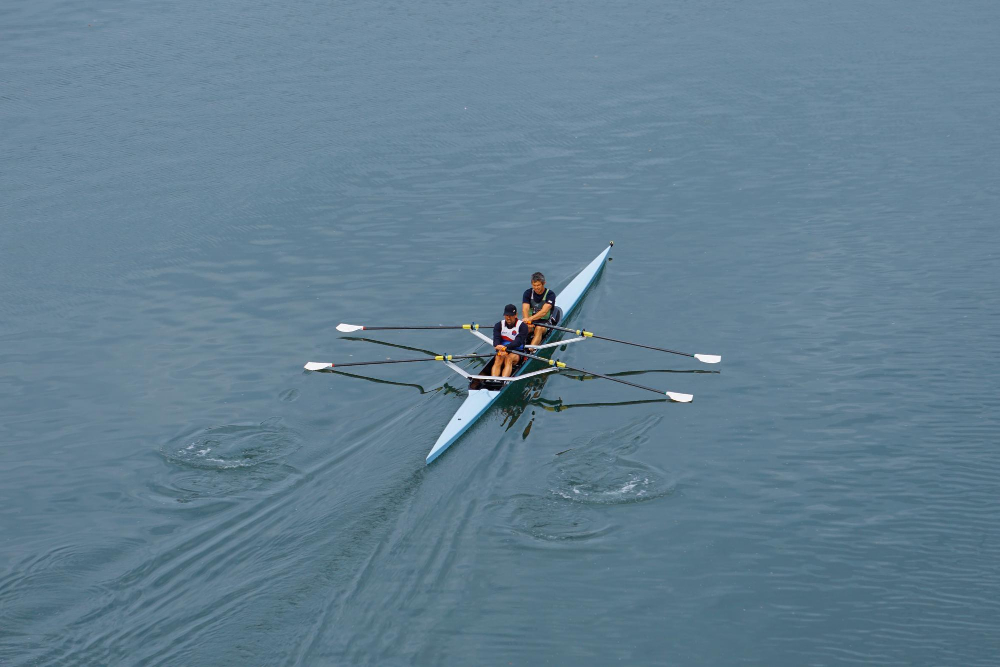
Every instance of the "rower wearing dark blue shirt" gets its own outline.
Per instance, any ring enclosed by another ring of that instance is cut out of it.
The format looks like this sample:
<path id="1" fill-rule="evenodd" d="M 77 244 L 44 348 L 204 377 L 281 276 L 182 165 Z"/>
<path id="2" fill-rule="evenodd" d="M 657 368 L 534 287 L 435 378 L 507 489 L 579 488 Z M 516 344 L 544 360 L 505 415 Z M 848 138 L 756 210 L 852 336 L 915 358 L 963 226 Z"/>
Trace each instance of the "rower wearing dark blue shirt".
<path id="1" fill-rule="evenodd" d="M 517 308 L 513 304 L 509 304 L 504 307 L 503 319 L 495 324 L 493 334 L 493 343 L 497 353 L 492 365 L 491 376 L 510 377 L 522 359 L 515 351 L 522 350 L 527 342 L 529 334 L 528 326 L 517 319 Z"/>
<path id="2" fill-rule="evenodd" d="M 536 345 L 540 343 L 546 332 L 546 328 L 538 325 L 546 323 L 557 324 L 557 320 L 552 318 L 556 314 L 555 307 L 556 293 L 545 287 L 545 276 L 540 272 L 535 272 L 531 277 L 531 288 L 525 291 L 522 298 L 522 321 L 527 324 L 533 333 L 529 344 Z"/>

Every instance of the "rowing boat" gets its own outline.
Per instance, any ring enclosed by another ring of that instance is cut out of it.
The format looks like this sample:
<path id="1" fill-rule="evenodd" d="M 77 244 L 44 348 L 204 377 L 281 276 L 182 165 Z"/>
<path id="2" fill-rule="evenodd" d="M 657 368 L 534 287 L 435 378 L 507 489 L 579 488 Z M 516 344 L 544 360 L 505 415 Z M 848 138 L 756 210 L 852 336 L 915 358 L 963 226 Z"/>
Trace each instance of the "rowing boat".
<path id="1" fill-rule="evenodd" d="M 494 378 L 484 375 L 494 361 L 490 360 L 479 374 L 471 374 L 449 361 L 445 362 L 447 366 L 470 381 L 470 387 L 466 398 L 444 429 L 426 457 L 426 464 L 433 462 L 466 432 L 500 397 L 511 384 L 535 376 L 559 370 L 553 366 L 532 372 L 527 372 L 531 361 L 525 361 L 511 378 Z M 602 270 L 613 245 L 612 243 L 584 268 L 558 295 L 558 306 L 563 311 L 559 323 L 566 322 Z M 551 330 L 539 346 L 530 346 L 535 352 L 584 339 L 580 338 L 560 341 L 561 331 Z M 469 328 L 471 333 L 492 345 L 492 338 L 480 333 L 477 328 Z"/>
<path id="2" fill-rule="evenodd" d="M 494 377 L 489 373 L 495 360 L 495 352 L 452 355 L 437 355 L 411 359 L 393 359 L 344 363 L 324 362 L 306 362 L 304 370 L 318 372 L 335 372 L 340 368 L 388 364 L 405 364 L 421 362 L 440 362 L 470 382 L 467 396 L 434 444 L 426 458 L 427 465 L 434 461 L 466 432 L 501 396 L 511 384 L 548 373 L 564 370 L 576 372 L 630 386 L 660 395 L 675 403 L 691 403 L 693 395 L 654 388 L 609 375 L 568 365 L 548 357 L 554 348 L 591 339 L 603 340 L 693 358 L 703 363 L 714 364 L 721 362 L 720 355 L 694 354 L 600 335 L 588 330 L 557 326 L 570 317 L 602 270 L 613 245 L 611 242 L 608 247 L 575 276 L 560 294 L 555 316 L 543 325 L 547 331 L 546 337 L 539 345 L 526 345 L 517 352 L 524 359 L 511 377 Z M 377 326 L 341 323 L 335 328 L 342 333 L 355 333 L 361 331 L 407 330 L 466 330 L 492 347 L 494 339 L 480 332 L 481 325 L 475 323 L 395 326 Z M 490 361 L 476 374 L 471 374 L 452 361 L 489 357 Z M 538 370 L 528 372 L 532 363 L 548 366 Z M 576 338 L 560 339 L 563 332 L 576 333 Z"/>

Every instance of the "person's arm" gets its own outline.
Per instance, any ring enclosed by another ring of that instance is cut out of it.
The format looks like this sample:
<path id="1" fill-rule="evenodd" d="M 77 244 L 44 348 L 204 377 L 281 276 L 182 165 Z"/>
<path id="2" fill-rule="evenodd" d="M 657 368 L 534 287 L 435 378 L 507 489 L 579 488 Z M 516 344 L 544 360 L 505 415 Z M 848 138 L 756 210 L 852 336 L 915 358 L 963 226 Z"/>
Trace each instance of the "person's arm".
<path id="1" fill-rule="evenodd" d="M 530 289 L 524 292 L 522 299 L 522 321 L 526 323 L 530 324 L 531 320 L 530 307 Z"/>
<path id="2" fill-rule="evenodd" d="M 533 317 L 534 319 L 543 320 L 547 318 L 553 307 L 547 300 L 543 305 L 541 309 Z"/>
<path id="3" fill-rule="evenodd" d="M 493 344 L 495 349 L 500 350 L 500 348 L 505 347 L 505 342 L 501 335 L 501 323 L 497 322 L 494 327 L 493 334 Z"/>

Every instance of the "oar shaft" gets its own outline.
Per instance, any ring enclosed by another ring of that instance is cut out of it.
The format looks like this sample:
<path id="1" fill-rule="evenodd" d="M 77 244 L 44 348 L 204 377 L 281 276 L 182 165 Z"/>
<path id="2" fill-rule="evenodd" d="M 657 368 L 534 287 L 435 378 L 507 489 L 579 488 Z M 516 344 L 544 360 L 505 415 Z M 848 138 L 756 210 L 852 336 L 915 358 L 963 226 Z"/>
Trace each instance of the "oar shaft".
<path id="1" fill-rule="evenodd" d="M 441 325 L 419 326 L 370 326 L 341 323 L 337 325 L 336 329 L 343 333 L 352 333 L 360 331 L 385 330 L 441 330 L 454 329 L 477 330 L 481 327 L 476 323 L 457 325 Z"/>
<path id="2" fill-rule="evenodd" d="M 704 363 L 718 363 L 722 360 L 719 355 L 694 354 L 648 345 L 597 335 L 592 332 L 582 329 L 573 329 L 540 322 L 538 326 L 561 331 L 574 333 L 579 336 L 595 338 L 617 343 L 694 358 Z M 374 326 L 374 327 L 341 323 L 336 326 L 337 330 L 343 333 L 351 333 L 365 330 L 369 331 L 380 330 L 437 330 L 460 329 L 477 331 L 483 326 L 475 323 L 458 325 L 408 326 Z"/>
<path id="3" fill-rule="evenodd" d="M 465 355 L 440 355 L 433 357 L 410 359 L 373 361 L 365 362 L 331 363 L 330 367 L 335 369 L 345 367 L 374 365 L 387 364 L 407 363 L 431 361 L 448 361 L 472 358 L 490 357 L 494 354 L 469 354 Z"/>
<path id="4" fill-rule="evenodd" d="M 471 325 L 467 324 L 465 325 L 446 325 L 424 326 L 364 326 L 363 330 L 367 331 L 380 330 L 430 330 L 453 329 L 478 329 L 478 325 L 473 324 Z"/>
<path id="5" fill-rule="evenodd" d="M 592 332 L 581 329 L 573 329 L 545 324 L 544 322 L 538 322 L 537 326 L 573 333 L 586 337 L 590 337 L 633 346 L 659 351 L 675 354 L 683 356 L 694 357 L 694 354 L 686 353 L 659 347 L 632 342 L 597 335 Z"/>
<path id="6" fill-rule="evenodd" d="M 687 353 L 654 346 L 614 339 L 614 338 L 593 335 L 593 337 L 605 340 L 634 346 L 648 349 L 670 353 L 683 356 L 694 357 L 694 354 Z"/>

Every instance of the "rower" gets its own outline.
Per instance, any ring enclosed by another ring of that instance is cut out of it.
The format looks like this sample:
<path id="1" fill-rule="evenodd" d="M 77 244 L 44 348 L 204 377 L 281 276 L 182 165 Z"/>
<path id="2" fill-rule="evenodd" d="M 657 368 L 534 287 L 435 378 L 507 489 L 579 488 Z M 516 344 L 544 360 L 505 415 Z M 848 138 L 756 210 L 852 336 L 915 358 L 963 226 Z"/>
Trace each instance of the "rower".
<path id="1" fill-rule="evenodd" d="M 516 350 L 523 350 L 529 335 L 528 326 L 517 319 L 517 308 L 512 304 L 508 304 L 504 307 L 503 319 L 495 324 L 493 334 L 493 341 L 497 354 L 492 364 L 491 375 L 495 377 L 510 377 L 517 366 L 522 361 L 522 357 L 515 353 Z"/>
<path id="2" fill-rule="evenodd" d="M 529 326 L 529 330 L 533 332 L 529 344 L 538 346 L 546 332 L 546 328 L 536 324 L 550 323 L 554 325 L 558 323 L 558 312 L 555 305 L 556 293 L 545 287 L 545 276 L 540 272 L 535 272 L 531 277 L 531 288 L 525 291 L 522 298 L 522 321 Z"/>

